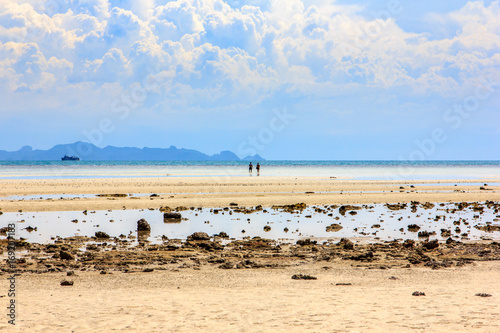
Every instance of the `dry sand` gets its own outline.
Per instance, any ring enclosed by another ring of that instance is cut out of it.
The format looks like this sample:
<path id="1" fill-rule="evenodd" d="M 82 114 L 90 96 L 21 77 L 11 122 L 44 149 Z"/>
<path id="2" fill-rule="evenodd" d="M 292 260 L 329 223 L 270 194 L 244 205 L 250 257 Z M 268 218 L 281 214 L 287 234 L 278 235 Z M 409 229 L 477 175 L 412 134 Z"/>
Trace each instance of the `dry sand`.
<path id="1" fill-rule="evenodd" d="M 98 271 L 76 271 L 77 276 L 67 277 L 65 272 L 37 274 L 23 272 L 16 280 L 17 324 L 15 328 L 8 324 L 6 315 L 0 323 L 0 330 L 27 332 L 98 332 L 122 331 L 143 332 L 332 332 L 450 332 L 500 332 L 500 261 L 475 261 L 471 264 L 436 270 L 422 266 L 406 268 L 402 265 L 388 269 L 381 269 L 338 258 L 330 261 L 295 261 L 292 266 L 275 268 L 221 269 L 214 265 L 130 273 L 119 271 L 103 275 Z M 400 202 L 418 201 L 423 202 L 500 201 L 500 187 L 486 186 L 487 191 L 469 183 L 487 183 L 495 180 L 447 181 L 431 181 L 442 185 L 423 185 L 419 182 L 373 181 L 351 181 L 323 178 L 215 177 L 211 178 L 174 178 L 55 180 L 0 180 L 0 197 L 54 194 L 148 194 L 137 199 L 126 198 L 92 198 L 48 200 L 4 200 L 0 202 L 1 211 L 54 211 L 95 209 L 127 209 L 187 206 L 220 207 L 236 201 L 240 206 L 304 203 L 308 204 L 342 204 Z M 0 306 L 5 310 L 9 301 L 7 272 L 3 272 L 0 287 Z M 300 273 L 315 276 L 318 280 L 292 280 L 291 275 Z M 76 282 L 74 286 L 60 286 L 60 281 L 67 278 Z M 489 293 L 492 297 L 477 297 L 475 293 Z M 423 291 L 425 296 L 412 296 L 413 291 Z M 159 197 L 149 198 L 155 192 Z"/>
<path id="2" fill-rule="evenodd" d="M 35 275 L 24 275 L 18 278 L 18 330 L 24 332 L 102 332 L 119 331 L 142 332 L 406 332 L 500 332 L 500 287 L 498 283 L 500 266 L 498 262 L 481 262 L 458 269 L 432 270 L 427 268 L 379 270 L 353 267 L 345 263 L 318 263 L 281 269 L 224 270 L 204 267 L 200 270 L 156 271 L 149 273 L 118 273 L 101 275 L 97 272 L 78 272 L 73 286 L 60 286 L 59 282 L 67 277 L 62 273 Z M 291 276 L 298 273 L 314 275 L 318 280 L 292 280 Z M 493 297 L 477 297 L 475 293 L 490 293 Z M 425 296 L 411 296 L 414 291 L 425 292 Z M 5 319 L 0 325 L 0 329 L 8 328 Z M 351 285 L 335 285 L 338 283 L 351 283 Z M 6 287 L 2 278 L 2 291 Z"/>

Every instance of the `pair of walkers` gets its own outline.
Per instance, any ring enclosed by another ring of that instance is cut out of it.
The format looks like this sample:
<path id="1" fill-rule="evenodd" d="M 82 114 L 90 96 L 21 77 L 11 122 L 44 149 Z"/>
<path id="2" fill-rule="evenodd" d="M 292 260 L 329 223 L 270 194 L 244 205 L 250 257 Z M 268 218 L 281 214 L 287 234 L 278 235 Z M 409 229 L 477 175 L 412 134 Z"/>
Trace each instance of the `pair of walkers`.
<path id="1" fill-rule="evenodd" d="M 258 162 L 256 166 L 257 175 L 259 175 L 260 171 L 260 165 Z M 251 174 L 253 171 L 253 166 L 251 162 L 250 161 L 249 168 L 249 173 Z"/>

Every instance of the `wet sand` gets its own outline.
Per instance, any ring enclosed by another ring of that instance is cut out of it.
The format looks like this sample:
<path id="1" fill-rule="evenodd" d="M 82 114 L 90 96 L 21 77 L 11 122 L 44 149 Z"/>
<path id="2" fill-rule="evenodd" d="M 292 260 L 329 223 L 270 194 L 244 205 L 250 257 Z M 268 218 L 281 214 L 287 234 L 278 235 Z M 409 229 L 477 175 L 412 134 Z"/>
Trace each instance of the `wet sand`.
<path id="1" fill-rule="evenodd" d="M 165 240 L 163 244 L 150 244 L 144 241 L 132 246 L 120 238 L 101 239 L 80 237 L 57 239 L 51 244 L 16 243 L 16 299 L 17 305 L 16 330 L 4 320 L 0 322 L 0 328 L 9 331 L 55 331 L 96 332 L 120 331 L 177 332 L 273 332 L 286 330 L 292 332 L 364 332 L 369 331 L 496 332 L 500 331 L 500 243 L 495 240 L 499 231 L 493 231 L 493 241 L 461 242 L 453 239 L 440 243 L 430 241 L 354 244 L 348 240 L 325 244 L 305 240 L 297 244 L 279 245 L 275 241 L 259 238 L 221 242 L 221 239 L 199 234 L 187 240 Z M 498 212 L 499 187 L 485 185 L 482 190 L 475 183 L 487 183 L 495 180 L 443 181 L 438 186 L 416 182 L 356 181 L 313 178 L 191 178 L 48 180 L 0 180 L 0 197 L 55 194 L 130 194 L 138 198 L 105 196 L 75 199 L 33 200 L 4 200 L 0 202 L 1 211 L 67 211 L 72 210 L 157 208 L 167 206 L 224 207 L 233 202 L 243 207 L 304 202 L 309 205 L 391 203 L 416 201 L 425 202 L 486 202 Z M 11 271 L 5 258 L 8 241 L 3 235 L 0 241 L 2 252 L 0 288 L 0 306 L 6 307 L 9 301 L 7 279 Z M 73 281 L 73 286 L 61 286 L 61 280 Z M 316 279 L 291 279 L 298 274 Z M 423 292 L 426 296 L 412 296 L 415 291 Z"/>

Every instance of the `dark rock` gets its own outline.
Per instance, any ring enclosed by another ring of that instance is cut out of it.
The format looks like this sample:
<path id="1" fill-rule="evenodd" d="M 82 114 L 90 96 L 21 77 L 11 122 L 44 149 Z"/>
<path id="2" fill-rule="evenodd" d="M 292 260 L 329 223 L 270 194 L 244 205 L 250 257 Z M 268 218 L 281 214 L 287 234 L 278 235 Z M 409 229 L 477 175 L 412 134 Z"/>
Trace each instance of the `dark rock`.
<path id="1" fill-rule="evenodd" d="M 59 255 L 61 259 L 68 260 L 74 260 L 74 257 L 69 253 L 64 251 L 60 251 Z"/>
<path id="2" fill-rule="evenodd" d="M 374 255 L 372 251 L 367 251 L 369 252 L 355 256 L 351 256 L 347 258 L 353 260 L 358 261 L 369 261 L 367 262 L 373 261 Z"/>
<path id="3" fill-rule="evenodd" d="M 407 205 L 403 203 L 404 204 L 385 204 L 386 207 L 391 210 L 398 210 L 405 209 Z"/>
<path id="4" fill-rule="evenodd" d="M 152 272 L 155 270 L 152 268 L 147 268 L 143 269 L 143 272 Z"/>
<path id="5" fill-rule="evenodd" d="M 311 239 L 301 239 L 296 242 L 296 244 L 301 246 L 316 245 L 317 243 L 317 241 L 311 241 Z"/>
<path id="6" fill-rule="evenodd" d="M 225 262 L 225 263 L 220 265 L 219 268 L 224 269 L 233 269 L 235 267 L 234 263 L 230 262 Z"/>
<path id="7" fill-rule="evenodd" d="M 426 296 L 424 292 L 416 291 L 411 294 L 414 296 Z"/>
<path id="8" fill-rule="evenodd" d="M 106 233 L 101 231 L 97 231 L 96 233 L 95 231 L 95 236 L 96 238 L 100 238 L 107 239 L 111 237 Z"/>
<path id="9" fill-rule="evenodd" d="M 297 280 L 315 280 L 318 278 L 313 276 L 301 274 L 296 274 L 292 276 L 292 279 Z"/>
<path id="10" fill-rule="evenodd" d="M 171 212 L 165 212 L 163 216 L 164 220 L 171 219 L 177 220 L 181 220 L 182 218 L 182 217 L 181 213 Z"/>
<path id="11" fill-rule="evenodd" d="M 410 239 L 406 239 L 403 243 L 403 247 L 408 248 L 413 248 L 415 244 L 415 241 Z"/>
<path id="12" fill-rule="evenodd" d="M 483 293 L 479 293 L 475 294 L 475 296 L 484 297 L 492 297 L 492 296 L 491 294 Z"/>
<path id="13" fill-rule="evenodd" d="M 429 250 L 435 249 L 439 247 L 439 243 L 437 239 L 431 241 L 427 241 L 423 243 L 423 247 L 424 247 Z"/>
<path id="14" fill-rule="evenodd" d="M 75 272 L 73 271 L 68 271 L 67 274 L 67 276 L 76 276 Z"/>
<path id="15" fill-rule="evenodd" d="M 336 244 L 342 247 L 346 250 L 353 250 L 354 248 L 354 244 L 350 240 L 346 238 L 343 238 Z"/>
<path id="16" fill-rule="evenodd" d="M 137 231 L 151 231 L 151 228 L 148 222 L 144 219 L 139 219 L 141 220 L 137 221 Z"/>
<path id="17" fill-rule="evenodd" d="M 191 235 L 187 237 L 187 241 L 206 240 L 210 240 L 210 236 L 206 233 L 202 232 L 196 232 Z"/>
<path id="18" fill-rule="evenodd" d="M 69 280 L 64 280 L 60 282 L 60 285 L 63 286 L 73 286 L 74 284 L 74 282 Z"/>
<path id="19" fill-rule="evenodd" d="M 266 233 L 267 232 L 271 231 L 271 227 L 267 225 L 266 226 L 265 225 L 263 229 Z"/>
<path id="20" fill-rule="evenodd" d="M 334 223 L 332 224 L 331 225 L 326 227 L 326 231 L 329 232 L 336 232 L 344 228 L 339 224 Z"/>
<path id="21" fill-rule="evenodd" d="M 412 232 L 416 232 L 421 229 L 420 228 L 418 225 L 415 224 L 411 224 L 407 226 L 408 230 L 408 231 Z"/>
<path id="22" fill-rule="evenodd" d="M 337 283 L 334 285 L 339 286 L 349 286 L 353 284 L 351 283 Z"/>
<path id="23" fill-rule="evenodd" d="M 230 237 L 229 236 L 226 232 L 222 231 L 217 235 L 221 238 L 222 238 L 226 239 Z"/>

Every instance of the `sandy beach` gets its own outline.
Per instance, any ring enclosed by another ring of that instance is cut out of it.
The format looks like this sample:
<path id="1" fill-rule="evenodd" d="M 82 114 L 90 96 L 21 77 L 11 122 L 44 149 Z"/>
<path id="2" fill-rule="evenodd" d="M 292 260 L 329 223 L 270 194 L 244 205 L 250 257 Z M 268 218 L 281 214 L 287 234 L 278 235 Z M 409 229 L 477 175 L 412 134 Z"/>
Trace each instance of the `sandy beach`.
<path id="1" fill-rule="evenodd" d="M 498 179 L 463 180 L 397 181 L 386 181 L 340 180 L 333 178 L 299 177 L 187 177 L 167 178 L 132 178 L 21 180 L 0 179 L 0 197 L 21 196 L 10 200 L 4 200 L 0 202 L 3 212 L 24 211 L 63 211 L 93 209 L 97 210 L 110 209 L 138 209 L 157 208 L 164 206 L 224 207 L 235 201 L 239 206 L 265 206 L 289 204 L 302 202 L 309 205 L 320 204 L 361 204 L 409 202 L 413 201 L 446 202 L 496 201 L 500 200 L 500 186 L 483 185 L 490 183 L 498 183 Z M 42 195 L 90 195 L 85 197 L 45 199 Z M 120 194 L 125 197 L 110 196 L 95 197 L 99 194 L 104 195 Z M 21 200 L 23 196 L 35 196 L 29 200 Z M 43 197 L 37 199 L 38 194 Z"/>
<path id="2" fill-rule="evenodd" d="M 438 244 L 425 239 L 414 243 L 397 241 L 375 244 L 354 244 L 347 240 L 322 244 L 312 241 L 278 246 L 273 240 L 253 239 L 221 243 L 221 239 L 196 237 L 184 242 L 167 240 L 162 244 L 140 243 L 132 248 L 118 238 L 100 239 L 93 237 L 58 239 L 52 244 L 32 244 L 20 241 L 16 245 L 16 326 L 9 325 L 6 315 L 0 325 L 2 330 L 40 332 L 51 331 L 92 332 L 126 331 L 135 332 L 305 332 L 423 332 L 498 332 L 500 328 L 500 288 L 498 284 L 500 273 L 500 247 L 497 230 L 490 234 L 494 241 L 464 242 L 452 240 Z M 1 212 L 22 212 L 122 209 L 158 209 L 165 206 L 226 207 L 235 202 L 240 207 L 287 205 L 303 202 L 307 205 L 351 205 L 355 204 L 429 202 L 468 202 L 459 208 L 481 210 L 487 206 L 498 214 L 499 186 L 486 185 L 495 179 L 444 181 L 360 181 L 314 178 L 231 177 L 223 178 L 183 178 L 16 180 L 0 180 Z M 0 289 L 0 303 L 5 309 L 13 298 L 8 295 L 11 272 L 7 259 L 8 240 L 2 237 L 3 256 Z M 69 286 L 60 285 L 64 279 L 74 283 Z M 88 246 L 89 242 L 102 242 L 97 246 Z M 44 198 L 53 195 L 64 198 Z M 414 292 L 426 293 L 415 297 Z"/>

